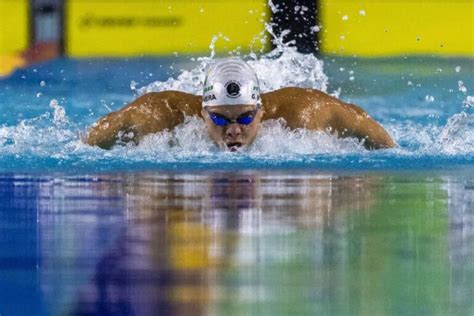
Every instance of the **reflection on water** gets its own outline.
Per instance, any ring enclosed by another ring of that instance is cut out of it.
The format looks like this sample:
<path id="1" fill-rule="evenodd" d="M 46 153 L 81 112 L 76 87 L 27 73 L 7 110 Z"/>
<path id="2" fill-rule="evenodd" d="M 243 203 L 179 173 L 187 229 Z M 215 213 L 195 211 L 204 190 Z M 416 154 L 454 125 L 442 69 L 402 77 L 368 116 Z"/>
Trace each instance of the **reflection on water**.
<path id="1" fill-rule="evenodd" d="M 23 314 L 29 311 L 20 298 L 8 292 L 13 286 L 29 293 L 28 300 L 38 314 L 100 315 L 215 314 L 360 314 L 365 315 L 474 313 L 474 186 L 472 175 L 348 175 L 250 171 L 237 173 L 165 174 L 155 173 L 102 175 L 94 177 L 40 177 L 0 176 L 0 201 L 5 207 L 0 213 L 0 279 L 6 277 L 7 282 L 0 285 L 0 315 Z"/>

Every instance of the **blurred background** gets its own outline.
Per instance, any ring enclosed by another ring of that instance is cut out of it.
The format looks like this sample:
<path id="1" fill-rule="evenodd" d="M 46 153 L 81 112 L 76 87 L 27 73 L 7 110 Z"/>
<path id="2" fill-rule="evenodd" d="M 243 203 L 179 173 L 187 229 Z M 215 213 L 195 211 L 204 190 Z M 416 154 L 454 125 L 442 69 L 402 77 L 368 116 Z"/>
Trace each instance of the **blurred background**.
<path id="1" fill-rule="evenodd" d="M 271 50 L 275 36 L 297 45 L 299 52 L 362 57 L 412 55 L 473 56 L 473 18 L 474 6 L 472 0 L 441 1 L 437 0 L 360 1 L 338 0 L 303 1 L 255 0 L 224 1 L 208 0 L 199 1 L 183 0 L 132 0 L 0 0 L 0 76 L 6 76 L 19 67 L 58 56 L 77 57 L 120 57 L 183 54 L 208 54 L 211 45 L 217 54 L 224 54 L 230 51 L 263 53 Z"/>

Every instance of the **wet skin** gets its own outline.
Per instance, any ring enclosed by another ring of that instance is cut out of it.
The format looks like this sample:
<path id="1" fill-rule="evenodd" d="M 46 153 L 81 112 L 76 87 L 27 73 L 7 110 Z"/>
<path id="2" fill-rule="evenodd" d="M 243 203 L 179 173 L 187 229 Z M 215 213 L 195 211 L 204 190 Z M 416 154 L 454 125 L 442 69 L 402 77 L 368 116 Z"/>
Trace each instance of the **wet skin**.
<path id="1" fill-rule="evenodd" d="M 288 87 L 262 94 L 262 106 L 257 112 L 254 120 L 251 125 L 246 126 L 233 123 L 223 127 L 216 126 L 209 117 L 208 113 L 202 108 L 202 97 L 195 95 L 177 91 L 167 91 L 155 93 L 149 93 L 138 98 L 128 105 L 116 112 L 110 113 L 102 118 L 92 126 L 84 140 L 88 144 L 106 149 L 110 148 L 117 143 L 130 142 L 138 143 L 145 135 L 171 129 L 184 122 L 185 117 L 197 115 L 203 118 L 211 139 L 219 145 L 233 150 L 251 143 L 257 134 L 262 120 L 283 118 L 290 129 L 303 128 L 324 131 L 342 137 L 354 137 L 362 141 L 367 149 L 391 148 L 397 146 L 384 128 L 374 120 L 361 108 L 355 105 L 346 103 L 317 90 L 292 87 Z M 226 106 L 212 107 L 212 111 L 233 120 L 245 112 L 255 110 L 254 106 L 243 105 L 241 106 Z"/>

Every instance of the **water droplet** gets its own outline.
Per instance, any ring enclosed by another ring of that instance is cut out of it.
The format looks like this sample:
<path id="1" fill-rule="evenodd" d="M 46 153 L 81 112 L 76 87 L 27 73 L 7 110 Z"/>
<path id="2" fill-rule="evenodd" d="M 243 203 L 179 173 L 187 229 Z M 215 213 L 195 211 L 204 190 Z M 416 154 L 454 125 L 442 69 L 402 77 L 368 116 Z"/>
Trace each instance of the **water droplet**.
<path id="1" fill-rule="evenodd" d="M 467 96 L 465 100 L 463 101 L 463 105 L 467 108 L 469 108 L 474 107 L 474 96 Z"/>
<path id="2" fill-rule="evenodd" d="M 429 103 L 435 102 L 433 101 L 435 100 L 434 96 L 428 95 L 425 96 L 425 101 Z"/>
<path id="3" fill-rule="evenodd" d="M 463 81 L 458 81 L 458 90 L 464 93 L 468 92 L 467 91 L 467 89 L 464 85 Z"/>

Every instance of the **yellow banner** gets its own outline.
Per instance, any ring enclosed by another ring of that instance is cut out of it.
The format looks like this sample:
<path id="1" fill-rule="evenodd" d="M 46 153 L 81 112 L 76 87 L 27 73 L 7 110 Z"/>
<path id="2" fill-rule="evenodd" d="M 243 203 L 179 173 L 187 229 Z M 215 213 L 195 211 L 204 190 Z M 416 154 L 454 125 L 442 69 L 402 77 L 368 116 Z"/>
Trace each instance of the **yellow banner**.
<path id="1" fill-rule="evenodd" d="M 12 54 L 20 52 L 27 48 L 29 39 L 28 24 L 28 0 L 0 0 L 0 55 Z"/>
<path id="2" fill-rule="evenodd" d="M 209 52 L 209 46 L 214 35 L 220 37 L 215 44 L 217 51 L 226 51 L 235 49 L 239 47 L 244 51 L 260 49 L 267 44 L 261 41 L 264 28 L 264 22 L 270 18 L 267 11 L 266 0 L 250 0 L 230 1 L 208 0 L 201 1 L 183 0 L 167 0 L 155 1 L 145 0 L 129 1 L 107 0 L 98 1 L 86 0 L 68 0 L 66 8 L 66 53 L 70 56 L 116 56 L 147 55 L 181 53 L 202 53 Z"/>
<path id="3" fill-rule="evenodd" d="M 419 0 L 415 1 L 407 0 L 390 1 L 374 0 L 357 1 L 345 0 L 321 0 L 320 11 L 323 28 L 320 33 L 322 38 L 322 51 L 326 53 L 343 55 L 372 56 L 415 54 L 428 54 L 470 56 L 474 56 L 473 42 L 474 38 L 474 0 L 454 0 L 450 1 L 432 0 Z"/>

